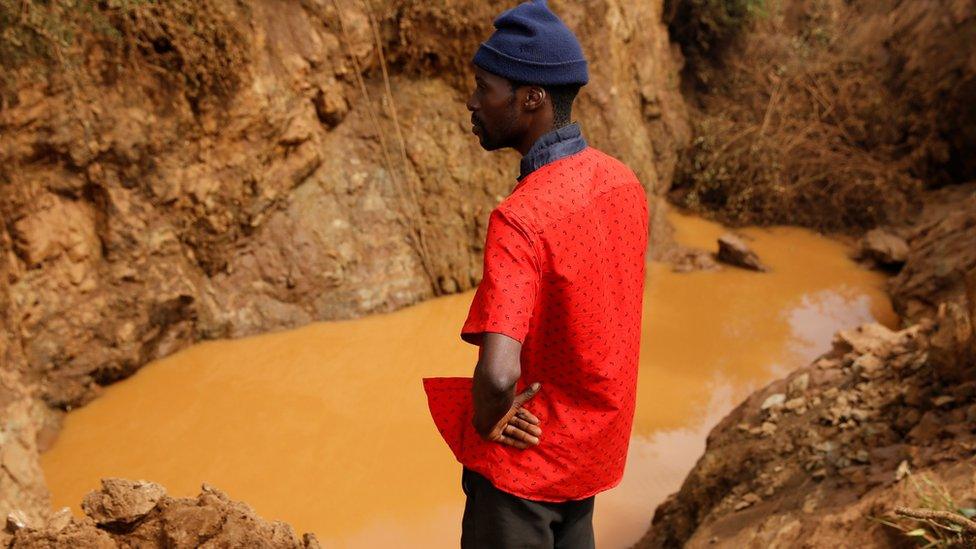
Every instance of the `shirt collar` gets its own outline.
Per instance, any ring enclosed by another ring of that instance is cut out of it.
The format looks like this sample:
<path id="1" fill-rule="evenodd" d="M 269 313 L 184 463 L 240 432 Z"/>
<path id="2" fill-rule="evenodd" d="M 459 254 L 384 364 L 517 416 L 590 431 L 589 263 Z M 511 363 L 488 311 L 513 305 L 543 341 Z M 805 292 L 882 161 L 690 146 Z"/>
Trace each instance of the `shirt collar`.
<path id="1" fill-rule="evenodd" d="M 521 158 L 519 182 L 531 173 L 549 163 L 579 152 L 587 147 L 587 143 L 582 136 L 579 124 L 575 122 L 551 131 L 539 137 L 527 153 Z"/>

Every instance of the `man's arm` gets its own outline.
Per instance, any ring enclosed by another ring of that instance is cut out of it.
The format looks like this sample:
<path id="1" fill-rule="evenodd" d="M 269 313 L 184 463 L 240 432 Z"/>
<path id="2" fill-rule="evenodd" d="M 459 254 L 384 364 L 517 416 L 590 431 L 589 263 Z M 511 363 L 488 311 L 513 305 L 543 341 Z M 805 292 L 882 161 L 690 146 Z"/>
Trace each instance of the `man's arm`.
<path id="1" fill-rule="evenodd" d="M 473 379 L 474 427 L 483 438 L 521 448 L 537 445 L 542 431 L 538 426 L 539 420 L 522 406 L 538 392 L 541 384 L 535 383 L 519 395 L 515 395 L 515 388 L 521 374 L 520 361 L 521 345 L 519 341 L 505 335 L 496 333 L 483 333 L 480 357 L 475 369 Z"/>

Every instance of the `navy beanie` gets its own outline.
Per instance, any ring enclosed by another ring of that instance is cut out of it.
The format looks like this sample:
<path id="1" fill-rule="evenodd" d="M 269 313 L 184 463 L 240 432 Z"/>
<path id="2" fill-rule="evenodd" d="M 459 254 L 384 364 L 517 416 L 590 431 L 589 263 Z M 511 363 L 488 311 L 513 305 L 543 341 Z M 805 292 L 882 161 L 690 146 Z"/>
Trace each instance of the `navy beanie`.
<path id="1" fill-rule="evenodd" d="M 575 35 L 548 7 L 545 0 L 530 0 L 504 12 L 494 20 L 495 31 L 487 41 L 481 44 L 473 59 L 474 64 L 492 73 L 518 82 L 542 85 L 563 85 L 574 84 L 583 85 L 588 82 L 588 68 L 582 49 Z"/>

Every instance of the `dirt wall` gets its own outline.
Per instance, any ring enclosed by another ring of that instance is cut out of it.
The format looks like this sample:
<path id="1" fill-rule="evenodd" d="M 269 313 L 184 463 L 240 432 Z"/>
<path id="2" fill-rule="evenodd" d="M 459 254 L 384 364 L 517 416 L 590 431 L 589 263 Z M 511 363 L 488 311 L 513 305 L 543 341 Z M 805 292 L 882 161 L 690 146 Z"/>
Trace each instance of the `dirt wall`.
<path id="1" fill-rule="evenodd" d="M 490 33 L 492 16 L 514 3 L 320 0 L 298 2 L 209 0 L 205 2 L 92 3 L 94 16 L 65 11 L 69 3 L 29 4 L 29 22 L 79 25 L 73 42 L 48 43 L 47 71 L 34 71 L 38 63 L 19 64 L 4 74 L 5 95 L 0 121 L 0 371 L 17 377 L 16 389 L 5 384 L 0 403 L 40 400 L 53 409 L 67 410 L 91 400 L 101 386 L 127 376 L 147 362 L 202 339 L 239 336 L 395 309 L 440 294 L 468 290 L 480 280 L 481 249 L 488 212 L 515 185 L 517 154 L 484 154 L 471 134 L 464 104 L 471 76 L 468 61 L 479 41 Z M 591 81 L 578 100 L 577 115 L 590 142 L 630 164 L 647 187 L 652 204 L 668 189 L 679 145 L 689 137 L 683 100 L 677 90 L 680 53 L 669 44 L 659 2 L 588 1 L 551 3 L 581 38 L 591 64 Z M 38 422 L 0 416 L 5 432 L 17 431 L 25 442 L 12 460 L 26 465 L 0 467 L 0 517 L 18 505 L 40 514 L 45 492 L 34 462 Z M 4 442 L 4 460 L 14 446 Z"/>

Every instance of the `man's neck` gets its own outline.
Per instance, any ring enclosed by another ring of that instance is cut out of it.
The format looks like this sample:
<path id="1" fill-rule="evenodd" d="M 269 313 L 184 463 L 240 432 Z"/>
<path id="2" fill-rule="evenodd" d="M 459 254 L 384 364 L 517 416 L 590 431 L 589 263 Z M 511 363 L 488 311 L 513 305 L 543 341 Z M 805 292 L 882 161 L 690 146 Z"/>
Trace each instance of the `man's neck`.
<path id="1" fill-rule="evenodd" d="M 542 136 L 561 127 L 550 123 L 551 124 L 540 125 L 540 127 L 530 129 L 530 131 L 526 133 L 520 144 L 515 148 L 523 157 L 530 151 L 532 147 L 538 140 Z"/>

